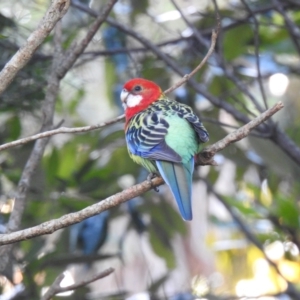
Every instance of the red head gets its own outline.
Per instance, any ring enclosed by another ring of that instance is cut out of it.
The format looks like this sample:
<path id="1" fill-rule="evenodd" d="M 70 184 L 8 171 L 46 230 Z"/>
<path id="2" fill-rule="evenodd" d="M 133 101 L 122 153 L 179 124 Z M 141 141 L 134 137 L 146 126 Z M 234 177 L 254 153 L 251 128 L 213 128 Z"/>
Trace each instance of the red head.
<path id="1" fill-rule="evenodd" d="M 158 85 L 151 81 L 144 79 L 140 78 L 136 78 L 127 82 L 124 86 L 120 96 L 123 104 L 124 110 L 125 108 L 126 122 L 127 122 L 136 114 L 141 111 L 147 108 L 149 105 L 158 100 L 162 93 L 161 89 Z"/>

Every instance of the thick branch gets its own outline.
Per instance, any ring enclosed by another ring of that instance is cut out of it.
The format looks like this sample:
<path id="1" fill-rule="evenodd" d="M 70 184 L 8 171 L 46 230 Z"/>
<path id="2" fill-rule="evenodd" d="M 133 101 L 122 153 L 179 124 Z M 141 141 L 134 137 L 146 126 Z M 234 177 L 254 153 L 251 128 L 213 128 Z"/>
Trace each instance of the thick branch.
<path id="1" fill-rule="evenodd" d="M 149 182 L 148 180 L 133 186 L 121 192 L 111 196 L 78 212 L 67 214 L 60 218 L 52 220 L 30 228 L 7 234 L 0 235 L 0 245 L 3 245 L 13 243 L 38 236 L 51 233 L 55 231 L 79 222 L 89 217 L 93 216 L 129 200 L 142 194 L 154 187 L 164 184 L 162 177 L 156 177 Z M 226 136 L 225 138 L 203 150 L 204 155 L 201 152 L 201 157 L 204 157 L 205 162 L 201 161 L 204 164 L 212 164 L 213 156 L 216 152 L 220 151 L 230 144 L 241 139 L 249 134 L 249 132 L 274 114 L 283 107 L 283 104 L 280 102 L 247 124 Z"/>
<path id="2" fill-rule="evenodd" d="M 60 229 L 71 225 L 79 222 L 89 217 L 93 216 L 111 208 L 129 200 L 140 195 L 149 190 L 154 186 L 158 186 L 163 184 L 163 178 L 157 177 L 149 181 L 145 181 L 139 184 L 133 186 L 121 192 L 111 196 L 103 200 L 84 209 L 77 212 L 68 214 L 56 219 L 48 221 L 34 227 L 7 234 L 0 235 L 0 245 L 8 244 L 42 235 L 45 234 L 49 234 Z"/>
<path id="3" fill-rule="evenodd" d="M 38 27 L 29 37 L 26 42 L 16 53 L 6 65 L 0 73 L 0 96 L 12 81 L 20 70 L 26 65 L 33 55 L 36 50 L 52 30 L 57 22 L 63 17 L 70 5 L 70 0 L 53 0 L 50 7 L 44 16 L 41 22 Z"/>
<path id="4" fill-rule="evenodd" d="M 52 129 L 52 123 L 57 95 L 59 88 L 59 84 L 61 79 L 72 66 L 75 61 L 84 50 L 108 15 L 117 0 L 111 0 L 104 9 L 103 14 L 99 15 L 89 29 L 86 35 L 83 39 L 80 44 L 61 57 L 61 49 L 56 49 L 56 55 L 55 55 L 52 67 L 52 71 L 48 79 L 48 84 L 45 99 L 42 110 L 43 111 L 44 119 L 41 131 Z M 9 221 L 9 229 L 12 231 L 17 230 L 21 221 L 21 216 L 24 209 L 24 203 L 33 173 L 41 158 L 44 152 L 48 139 L 39 140 L 35 145 L 31 155 L 25 167 L 20 180 L 17 197 L 16 198 L 16 204 Z M 61 47 L 56 45 L 56 48 Z M 59 44 L 58 40 L 56 44 Z"/>
<path id="5" fill-rule="evenodd" d="M 21 175 L 18 185 L 15 197 L 15 203 L 14 208 L 10 216 L 8 224 L 8 231 L 14 231 L 19 229 L 26 203 L 27 194 L 31 184 L 32 178 L 36 168 L 38 165 L 43 154 L 48 141 L 48 138 L 43 140 L 38 140 L 35 144 L 26 163 Z M 55 35 L 55 48 L 56 56 L 52 63 L 52 67 L 48 79 L 48 83 L 46 91 L 45 99 L 42 106 L 43 116 L 44 114 L 43 122 L 41 130 L 46 130 L 51 129 L 52 125 L 56 99 L 59 87 L 59 81 L 55 73 L 60 51 L 59 38 L 61 32 L 59 24 L 57 24 Z M 11 246 L 0 247 L 0 272 L 5 269 L 9 261 L 7 258 L 11 252 Z"/>
<path id="6" fill-rule="evenodd" d="M 48 141 L 48 139 L 40 140 L 36 142 L 23 170 L 20 180 L 18 184 L 18 188 L 17 193 L 15 199 L 15 205 L 13 210 L 10 216 L 8 226 L 9 231 L 13 231 L 18 229 L 20 225 L 22 216 L 25 206 L 25 202 L 32 178 L 36 168 L 38 165 L 43 154 Z M 42 106 L 43 118 L 43 123 L 41 127 L 41 131 L 48 130 L 52 128 L 53 119 L 57 95 L 59 88 L 59 80 L 56 75 L 56 69 L 59 62 L 59 55 L 61 51 L 60 45 L 59 41 L 61 33 L 60 23 L 56 26 L 55 37 L 55 50 L 56 56 L 52 63 L 51 71 L 48 77 L 48 83 L 47 85 L 45 99 Z"/>

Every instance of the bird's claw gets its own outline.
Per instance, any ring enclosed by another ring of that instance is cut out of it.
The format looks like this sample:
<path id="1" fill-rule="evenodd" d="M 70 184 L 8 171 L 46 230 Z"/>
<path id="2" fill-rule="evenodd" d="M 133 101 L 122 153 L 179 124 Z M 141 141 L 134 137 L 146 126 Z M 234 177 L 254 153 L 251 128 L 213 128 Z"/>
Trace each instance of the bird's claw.
<path id="1" fill-rule="evenodd" d="M 159 192 L 159 188 L 155 186 L 153 186 L 153 184 L 151 180 L 157 176 L 157 174 L 150 172 L 152 173 L 149 173 L 147 177 L 147 181 L 149 181 L 152 187 L 155 192 Z"/>

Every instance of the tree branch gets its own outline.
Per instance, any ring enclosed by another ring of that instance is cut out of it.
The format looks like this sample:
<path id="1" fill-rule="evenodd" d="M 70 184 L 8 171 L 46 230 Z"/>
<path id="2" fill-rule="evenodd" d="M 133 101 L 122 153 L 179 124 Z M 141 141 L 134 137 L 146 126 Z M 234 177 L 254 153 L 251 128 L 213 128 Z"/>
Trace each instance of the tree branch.
<path id="1" fill-rule="evenodd" d="M 68 133 L 81 133 L 99 129 L 108 125 L 110 125 L 118 122 L 124 120 L 124 115 L 121 115 L 116 118 L 99 124 L 89 126 L 70 128 L 66 127 L 62 127 L 55 129 L 43 132 L 27 137 L 11 142 L 4 144 L 0 146 L 0 151 L 6 150 L 6 149 L 14 147 L 21 145 L 23 145 L 32 141 L 52 136 L 57 134 Z"/>
<path id="2" fill-rule="evenodd" d="M 77 289 L 77 288 L 81 287 L 98 280 L 108 276 L 115 271 L 114 270 L 113 268 L 109 268 L 89 278 L 78 283 L 73 284 L 66 287 L 61 287 L 60 285 L 65 275 L 63 273 L 58 276 L 50 287 L 40 300 L 48 300 L 50 299 L 57 294 L 60 293 Z"/>
<path id="3" fill-rule="evenodd" d="M 0 74 L 0 95 L 2 94 L 12 81 L 20 70 L 26 65 L 33 55 L 36 50 L 53 29 L 55 25 L 64 15 L 68 9 L 70 4 L 70 0 L 53 0 L 51 5 L 45 14 L 38 27 L 28 38 L 25 44 L 21 47 L 4 67 Z"/>
<path id="4" fill-rule="evenodd" d="M 0 246 L 3 245 L 13 243 L 46 234 L 49 234 L 55 231 L 79 222 L 89 217 L 93 216 L 129 200 L 142 194 L 154 187 L 161 186 L 164 182 L 161 177 L 156 177 L 150 181 L 147 180 L 122 191 L 84 209 L 77 212 L 68 214 L 56 219 L 48 221 L 36 226 L 26 229 L 11 233 L 0 235 Z M 283 104 L 280 102 L 247 124 L 226 136 L 225 138 L 203 150 L 204 155 L 201 153 L 200 155 L 201 164 L 212 164 L 215 153 L 222 150 L 230 144 L 247 136 L 250 131 L 269 118 L 283 107 Z M 201 158 L 203 155 L 204 161 Z"/>
<path id="5" fill-rule="evenodd" d="M 216 43 L 220 27 L 220 22 L 218 22 L 217 29 L 212 31 L 211 42 L 211 44 L 207 53 L 200 63 L 191 73 L 184 75 L 182 79 L 174 85 L 169 88 L 165 91 L 163 92 L 166 94 L 171 92 L 179 87 L 185 83 L 201 69 L 207 61 L 212 54 L 215 48 Z"/>
<path id="6" fill-rule="evenodd" d="M 205 148 L 200 154 L 199 157 L 201 165 L 205 165 L 209 164 L 214 165 L 216 164 L 213 159 L 214 155 L 218 152 L 222 150 L 229 145 L 242 139 L 249 135 L 250 131 L 252 130 L 262 123 L 284 107 L 283 102 L 278 102 L 278 103 L 248 123 L 236 130 L 229 134 L 225 137 L 214 144 Z"/>
<path id="7" fill-rule="evenodd" d="M 299 41 L 300 35 L 300 31 L 297 25 L 296 25 L 285 11 L 281 1 L 276 0 L 272 0 L 273 6 L 274 4 L 274 9 L 278 11 L 282 16 L 284 19 L 287 30 L 290 34 L 291 38 L 298 53 L 300 56 L 300 45 Z"/>
<path id="8" fill-rule="evenodd" d="M 16 192 L 14 208 L 11 213 L 8 223 L 8 232 L 18 230 L 20 226 L 22 217 L 26 203 L 27 194 L 31 184 L 32 178 L 36 168 L 38 165 L 43 154 L 48 141 L 48 138 L 43 140 L 38 140 L 35 144 L 26 163 L 21 175 Z M 52 126 L 54 112 L 56 99 L 59 87 L 59 81 L 55 74 L 59 56 L 60 48 L 58 45 L 58 36 L 61 34 L 58 22 L 55 32 L 55 52 L 57 55 L 53 61 L 47 85 L 45 99 L 42 106 L 43 117 L 43 122 L 41 130 L 46 130 L 51 128 Z M 8 258 L 13 248 L 9 245 L 0 248 L 0 272 L 5 269 L 10 260 Z"/>

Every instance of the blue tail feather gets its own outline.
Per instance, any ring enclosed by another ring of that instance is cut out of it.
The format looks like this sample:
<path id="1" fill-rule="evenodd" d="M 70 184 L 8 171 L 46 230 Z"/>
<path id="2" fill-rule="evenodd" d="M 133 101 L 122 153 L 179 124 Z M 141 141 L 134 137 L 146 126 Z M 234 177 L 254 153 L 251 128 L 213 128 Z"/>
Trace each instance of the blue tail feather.
<path id="1" fill-rule="evenodd" d="M 192 189 L 192 178 L 194 167 L 194 158 L 192 157 L 190 161 L 185 164 L 179 163 L 174 163 L 166 161 L 156 161 L 156 164 L 159 171 L 164 180 L 170 188 L 179 208 L 181 215 L 184 220 L 192 220 L 192 205 L 191 201 Z"/>

